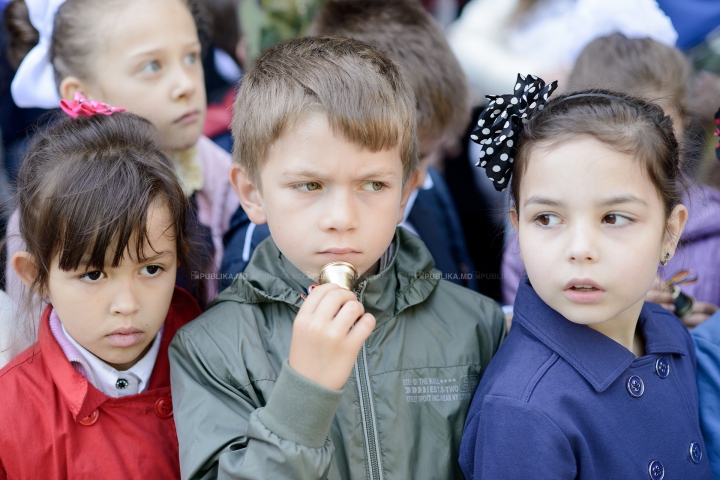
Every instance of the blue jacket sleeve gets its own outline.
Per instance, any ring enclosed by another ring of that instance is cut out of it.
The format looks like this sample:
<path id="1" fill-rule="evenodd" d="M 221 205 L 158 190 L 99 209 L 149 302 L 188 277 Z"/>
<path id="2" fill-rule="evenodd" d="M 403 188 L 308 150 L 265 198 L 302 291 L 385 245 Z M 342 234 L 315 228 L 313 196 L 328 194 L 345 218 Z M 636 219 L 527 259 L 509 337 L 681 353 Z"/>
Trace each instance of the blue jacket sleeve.
<path id="1" fill-rule="evenodd" d="M 466 459 L 460 458 L 465 476 L 469 479 L 482 480 L 493 480 L 531 478 L 535 480 L 556 480 L 575 479 L 577 474 L 576 461 L 568 439 L 555 422 L 541 411 L 525 402 L 510 398 L 489 395 L 484 398 L 480 412 L 468 425 L 465 434 L 475 433 L 475 443 L 467 442 L 472 451 L 465 451 Z"/>
<path id="2" fill-rule="evenodd" d="M 697 385 L 698 389 L 700 422 L 709 462 L 715 478 L 720 478 L 720 315 L 716 314 L 693 330 L 692 336 L 696 346 L 697 364 Z"/>

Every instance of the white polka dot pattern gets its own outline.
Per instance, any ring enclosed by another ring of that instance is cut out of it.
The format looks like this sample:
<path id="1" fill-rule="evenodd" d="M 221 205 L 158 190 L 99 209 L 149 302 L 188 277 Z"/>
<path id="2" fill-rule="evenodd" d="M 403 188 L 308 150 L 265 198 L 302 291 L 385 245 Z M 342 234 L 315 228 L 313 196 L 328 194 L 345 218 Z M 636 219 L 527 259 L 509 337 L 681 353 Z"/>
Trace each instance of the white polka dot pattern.
<path id="1" fill-rule="evenodd" d="M 494 184 L 495 189 L 499 191 L 505 191 L 512 172 L 513 162 L 517 148 L 518 140 L 517 135 L 521 133 L 524 125 L 532 114 L 543 109 L 549 97 L 557 87 L 557 80 L 545 86 L 545 81 L 534 75 L 523 76 L 519 74 L 512 94 L 494 96 L 490 95 L 486 96 L 490 101 L 487 107 L 481 114 L 478 121 L 478 128 L 472 132 L 471 139 L 481 147 L 477 166 L 485 168 L 487 176 Z"/>

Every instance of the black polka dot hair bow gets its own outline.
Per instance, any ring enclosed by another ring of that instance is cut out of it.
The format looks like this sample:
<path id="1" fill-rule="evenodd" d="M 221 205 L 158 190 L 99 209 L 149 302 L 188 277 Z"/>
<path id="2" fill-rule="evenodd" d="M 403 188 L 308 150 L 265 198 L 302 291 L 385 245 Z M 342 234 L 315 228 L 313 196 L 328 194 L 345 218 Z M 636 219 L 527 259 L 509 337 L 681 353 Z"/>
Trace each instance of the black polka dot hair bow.
<path id="1" fill-rule="evenodd" d="M 533 75 L 523 76 L 519 74 L 512 94 L 494 96 L 490 95 L 486 96 L 490 101 L 487 107 L 480 116 L 478 122 L 478 128 L 472 132 L 471 139 L 482 146 L 476 166 L 485 168 L 487 176 L 494 184 L 495 190 L 504 191 L 507 187 L 511 176 L 515 153 L 517 149 L 519 137 L 524 125 L 533 113 L 543 109 L 553 91 L 557 88 L 557 80 L 547 85 L 542 79 Z"/>
<path id="2" fill-rule="evenodd" d="M 713 135 L 720 137 L 720 108 L 716 113 L 714 119 L 715 117 L 716 130 Z M 715 150 L 716 152 L 716 157 L 720 162 L 720 141 L 717 142 Z"/>

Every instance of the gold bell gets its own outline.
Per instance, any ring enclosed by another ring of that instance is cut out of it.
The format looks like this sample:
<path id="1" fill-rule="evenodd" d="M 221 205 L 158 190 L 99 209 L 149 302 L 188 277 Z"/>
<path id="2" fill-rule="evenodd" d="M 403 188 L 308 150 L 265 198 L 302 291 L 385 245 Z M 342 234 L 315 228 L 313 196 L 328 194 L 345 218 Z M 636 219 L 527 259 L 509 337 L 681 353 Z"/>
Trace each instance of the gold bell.
<path id="1" fill-rule="evenodd" d="M 319 284 L 333 283 L 347 290 L 351 291 L 358 276 L 357 270 L 352 264 L 342 261 L 335 261 L 327 264 L 321 269 L 319 279 Z"/>

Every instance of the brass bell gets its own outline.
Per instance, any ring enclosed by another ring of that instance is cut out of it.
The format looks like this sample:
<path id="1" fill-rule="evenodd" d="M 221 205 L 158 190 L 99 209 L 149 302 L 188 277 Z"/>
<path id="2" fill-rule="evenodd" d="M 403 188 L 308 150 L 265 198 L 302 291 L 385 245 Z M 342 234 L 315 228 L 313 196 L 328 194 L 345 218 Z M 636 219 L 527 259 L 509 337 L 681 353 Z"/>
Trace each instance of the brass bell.
<path id="1" fill-rule="evenodd" d="M 333 283 L 347 290 L 351 291 L 358 276 L 357 270 L 352 264 L 342 261 L 335 261 L 327 264 L 321 269 L 319 279 L 319 284 Z"/>

